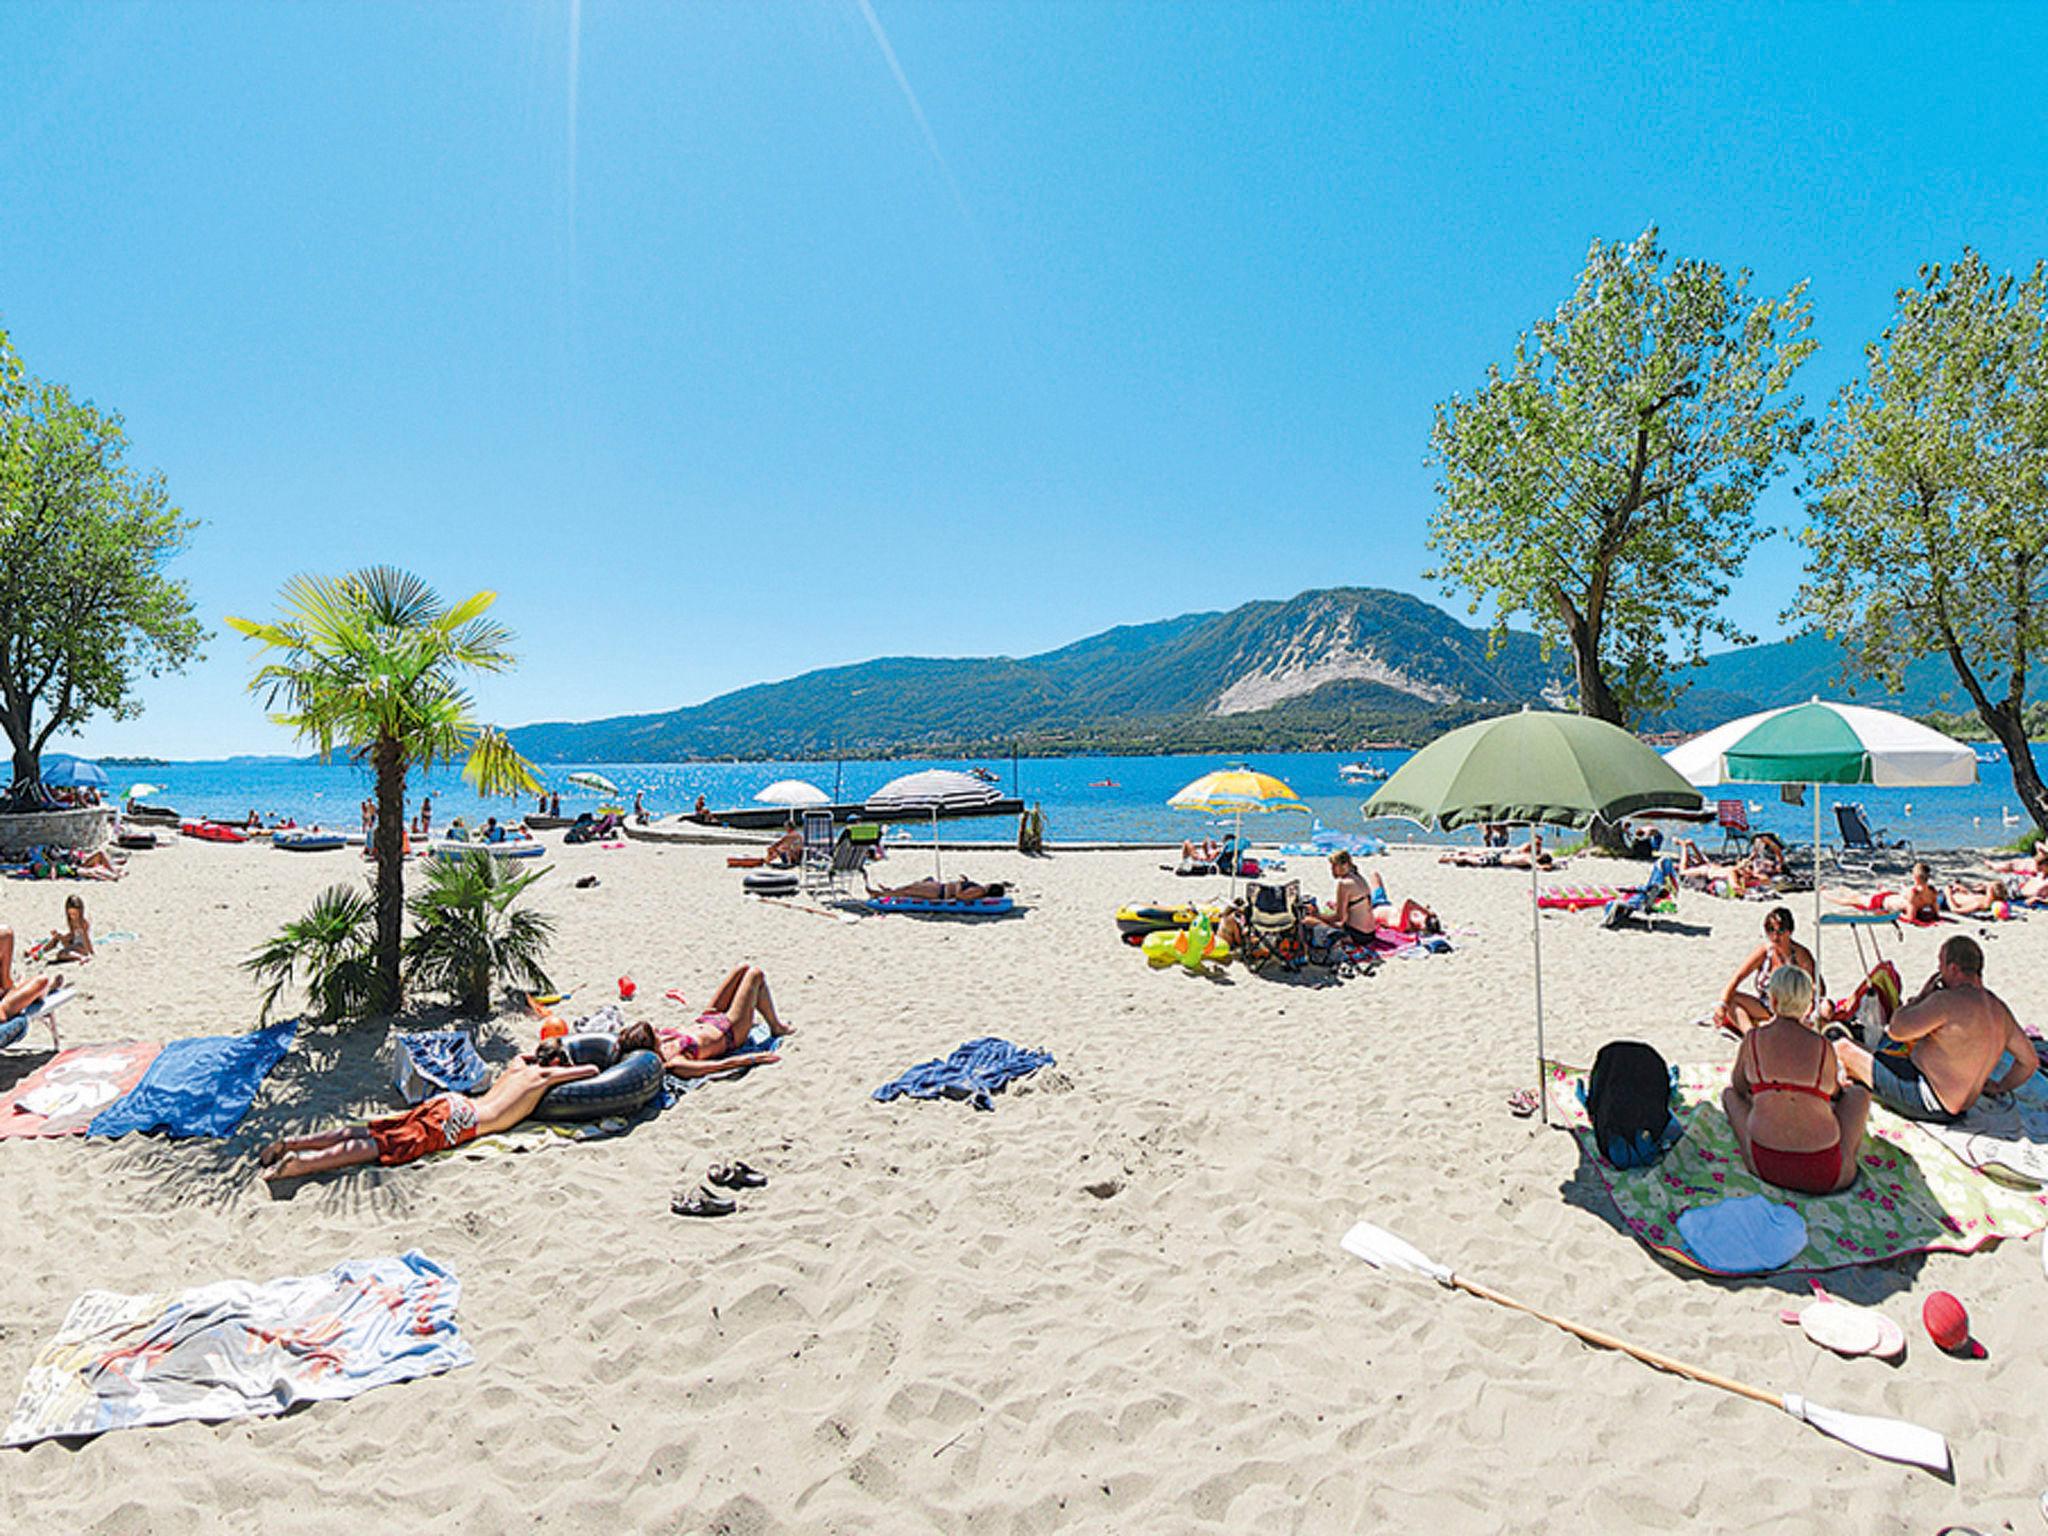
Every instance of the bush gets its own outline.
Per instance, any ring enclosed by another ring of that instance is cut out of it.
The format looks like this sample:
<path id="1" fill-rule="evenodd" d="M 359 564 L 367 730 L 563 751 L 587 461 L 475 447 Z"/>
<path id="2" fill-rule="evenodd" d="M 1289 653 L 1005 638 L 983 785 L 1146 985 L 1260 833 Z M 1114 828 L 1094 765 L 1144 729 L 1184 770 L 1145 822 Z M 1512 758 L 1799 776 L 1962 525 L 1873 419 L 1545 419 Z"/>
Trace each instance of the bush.
<path id="1" fill-rule="evenodd" d="M 500 978 L 536 992 L 552 989 L 542 962 L 555 929 L 550 917 L 516 906 L 520 898 L 546 871 L 512 873 L 503 862 L 481 848 L 456 859 L 434 859 L 428 866 L 426 886 L 408 903 L 416 925 L 405 946 L 408 980 L 448 993 L 465 1013 L 480 1018 L 490 1014 L 494 985 Z"/>
<path id="2" fill-rule="evenodd" d="M 284 987 L 301 977 L 315 1018 L 325 1025 L 365 1015 L 373 1007 L 379 990 L 374 951 L 374 909 L 369 891 L 336 884 L 321 893 L 306 916 L 288 923 L 263 947 L 244 962 L 244 968 L 270 983 L 262 998 L 262 1018 L 266 1021 Z"/>

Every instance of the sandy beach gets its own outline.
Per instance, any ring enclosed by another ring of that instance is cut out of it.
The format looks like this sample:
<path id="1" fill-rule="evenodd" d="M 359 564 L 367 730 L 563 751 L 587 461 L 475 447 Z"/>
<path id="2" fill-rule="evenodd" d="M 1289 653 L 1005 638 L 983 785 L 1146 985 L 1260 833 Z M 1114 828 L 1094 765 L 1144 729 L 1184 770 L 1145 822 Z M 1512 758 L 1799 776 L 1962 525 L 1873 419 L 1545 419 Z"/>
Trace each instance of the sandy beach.
<path id="1" fill-rule="evenodd" d="M 554 973 L 582 1013 L 637 978 L 635 1017 L 676 1013 L 669 986 L 699 1003 L 734 961 L 760 963 L 797 1034 L 781 1064 L 705 1085 L 626 1137 L 330 1175 L 275 1199 L 254 1172 L 265 1139 L 393 1108 L 382 1028 L 306 1029 L 230 1141 L 11 1141 L 0 1146 L 0 1392 L 8 1397 L 77 1294 L 286 1275 L 415 1247 L 457 1272 L 474 1367 L 272 1419 L 130 1431 L 1 1454 L 0 1509 L 10 1520 L 104 1533 L 381 1529 L 398 1509 L 421 1531 L 1546 1531 L 2035 1529 L 2048 1452 L 2027 1442 L 2048 1375 L 2035 1344 L 2044 1285 L 2037 1243 L 1839 1271 L 1830 1287 L 1907 1322 L 1913 1345 L 1899 1366 L 1828 1356 L 1776 1319 L 1806 1280 L 1731 1283 L 1680 1274 L 1627 1236 L 1569 1135 L 1509 1116 L 1504 1096 L 1533 1080 L 1526 878 L 1397 852 L 1380 863 L 1393 887 L 1446 913 L 1458 950 L 1345 981 L 1154 973 L 1114 936 L 1122 901 L 1222 893 L 1223 881 L 1175 881 L 1152 853 L 948 854 L 948 868 L 1015 883 L 1025 914 L 984 925 L 830 915 L 745 899 L 721 849 L 643 845 L 556 850 L 539 904 L 559 920 Z M 61 1014 L 66 1042 L 220 1034 L 256 1024 L 256 990 L 237 962 L 326 883 L 361 877 L 355 857 L 185 844 L 137 856 L 125 881 L 105 886 L 7 885 L 4 918 L 24 936 L 48 930 L 68 889 L 83 889 L 99 931 L 132 930 L 75 977 L 85 994 Z M 1755 940 L 1762 909 L 1688 894 L 1666 932 L 1605 934 L 1591 914 L 1544 921 L 1551 1053 L 1583 1064 L 1609 1038 L 1646 1039 L 1674 1062 L 1729 1061 L 1733 1044 L 1692 1023 Z M 1518 1296 L 1755 1383 L 1939 1427 L 1956 1447 L 1955 1483 L 1863 1457 L 1769 1410 L 1666 1376 L 1475 1300 L 1371 1272 L 1337 1243 L 1365 1215 Z M 982 1033 L 1053 1051 L 1058 1060 L 980 1114 L 959 1103 L 872 1102 L 877 1084 Z M 2048 952 L 2048 916 L 1990 929 L 1988 980 L 2031 1021 Z M 773 1176 L 723 1221 L 670 1216 L 670 1193 L 735 1155 Z M 1938 1287 L 1965 1299 L 1988 1360 L 1946 1358 L 1918 1330 L 1919 1302 Z M 531 1044 L 531 1024 L 507 1010 L 479 1035 L 494 1061 Z M 1941 934 L 1910 931 L 1896 949 L 1911 980 L 1928 972 Z M 42 1030 L 0 1058 L 4 1086 L 48 1057 Z M 930 853 L 899 849 L 882 870 L 914 879 Z M 1320 891 L 1325 873 L 1300 859 L 1289 872 Z M 1823 957 L 1840 993 L 1845 940 Z"/>

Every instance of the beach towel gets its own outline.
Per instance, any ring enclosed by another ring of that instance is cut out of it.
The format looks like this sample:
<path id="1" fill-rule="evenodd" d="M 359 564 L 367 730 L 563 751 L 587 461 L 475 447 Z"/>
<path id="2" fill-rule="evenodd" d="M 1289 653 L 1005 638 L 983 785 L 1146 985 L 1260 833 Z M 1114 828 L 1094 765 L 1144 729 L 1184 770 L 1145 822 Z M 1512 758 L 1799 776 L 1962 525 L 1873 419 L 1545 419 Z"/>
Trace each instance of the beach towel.
<path id="1" fill-rule="evenodd" d="M 1682 1241 L 1704 1267 L 1723 1274 L 1760 1273 L 1776 1270 L 1798 1256 L 1809 1241 L 1805 1221 L 1794 1208 L 1759 1195 L 1740 1195 L 1695 1206 L 1681 1213 L 1675 1221 Z"/>
<path id="2" fill-rule="evenodd" d="M 159 1043 L 123 1041 L 76 1047 L 62 1051 L 0 1098 L 0 1138 L 82 1135 L 94 1117 L 136 1085 L 161 1049 Z"/>
<path id="3" fill-rule="evenodd" d="M 481 1089 L 490 1077 L 489 1067 L 478 1055 L 468 1033 L 460 1030 L 394 1032 L 394 1087 L 406 1104 L 416 1104 L 433 1095 L 445 1092 L 468 1093 Z"/>
<path id="4" fill-rule="evenodd" d="M 2037 1188 L 2048 1184 L 2048 1089 L 2038 1075 L 2022 1084 L 2014 1094 L 1997 1099 L 1982 1097 L 1958 1120 L 1949 1124 L 1924 1123 L 1922 1128 L 1964 1164 L 2006 1182 Z M 2010 1068 L 2010 1057 L 2003 1058 L 1992 1072 L 1994 1079 Z"/>
<path id="5" fill-rule="evenodd" d="M 1584 1073 L 1552 1063 L 1549 1095 L 1555 1123 L 1577 1135 L 1591 1170 L 1603 1182 L 1627 1230 L 1655 1252 L 1687 1267 L 1718 1273 L 1685 1246 L 1677 1220 L 1686 1210 L 1733 1196 L 1757 1195 L 1795 1210 L 1808 1225 L 1807 1245 L 1783 1268 L 1802 1273 L 1851 1266 L 1923 1251 L 1971 1252 L 1999 1239 L 2025 1237 L 2048 1229 L 2048 1193 L 2007 1188 L 1956 1160 L 1926 1129 L 1873 1104 L 1859 1158 L 1862 1173 L 1848 1191 L 1825 1197 L 1777 1189 L 1748 1172 L 1719 1100 L 1728 1078 L 1725 1066 L 1679 1066 L 1675 1111 L 1686 1133 L 1655 1167 L 1620 1171 L 1605 1165 L 1592 1145 L 1590 1125 L 1575 1090 Z"/>
<path id="6" fill-rule="evenodd" d="M 287 1021 L 244 1036 L 203 1037 L 170 1042 L 162 1048 L 134 1088 L 92 1120 L 88 1135 L 115 1137 L 139 1131 L 160 1131 L 173 1138 L 229 1135 L 240 1122 L 265 1077 L 291 1045 L 297 1021 Z"/>
<path id="7" fill-rule="evenodd" d="M 344 1262 L 325 1272 L 263 1282 L 228 1281 L 176 1293 L 128 1295 L 92 1290 L 76 1299 L 58 1332 L 31 1365 L 3 1437 L 8 1446 L 192 1419 L 211 1421 L 280 1414 L 302 1402 L 350 1397 L 368 1389 L 463 1367 L 474 1360 L 454 1321 L 460 1286 L 455 1276 L 414 1250 L 399 1257 Z"/>
<path id="8" fill-rule="evenodd" d="M 1003 1091 L 1011 1081 L 1054 1063 L 1055 1059 L 1049 1052 L 1022 1049 L 998 1037 L 984 1037 L 963 1043 L 946 1058 L 922 1062 L 873 1092 L 872 1098 L 883 1103 L 904 1095 L 919 1099 L 949 1098 L 970 1100 L 976 1110 L 993 1110 L 992 1095 Z"/>

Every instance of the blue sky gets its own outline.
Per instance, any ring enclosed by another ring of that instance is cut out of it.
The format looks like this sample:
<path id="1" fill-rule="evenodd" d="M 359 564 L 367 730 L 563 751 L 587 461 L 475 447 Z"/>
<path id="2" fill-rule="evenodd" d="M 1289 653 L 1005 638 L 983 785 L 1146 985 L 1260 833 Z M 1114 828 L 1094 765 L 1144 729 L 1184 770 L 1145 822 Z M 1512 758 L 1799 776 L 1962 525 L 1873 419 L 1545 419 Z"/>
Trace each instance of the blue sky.
<path id="1" fill-rule="evenodd" d="M 1568 292 L 1589 242 L 1659 224 L 1672 251 L 1750 267 L 1770 290 L 1809 278 L 1822 350 L 1804 384 L 1816 404 L 1852 373 L 1916 266 L 1975 244 L 2002 268 L 2048 255 L 2048 109 L 2038 83 L 2048 9 L 1366 6 L 815 0 L 814 4 L 193 4 L 0 7 L 0 319 L 29 366 L 125 413 L 136 453 L 205 524 L 181 565 L 215 634 L 203 665 L 149 686 L 141 720 L 87 730 L 88 749 L 193 756 L 290 749 L 243 691 L 249 662 L 218 616 L 265 611 L 288 574 L 395 560 L 455 593 L 494 587 L 525 664 L 480 694 L 503 723 L 672 707 L 746 683 L 882 653 L 1032 653 L 1107 626 L 1345 582 L 1423 589 L 1431 405 L 1469 387 Z M 1732 606 L 1739 621 L 1769 631 L 1797 568 L 1784 545 L 1759 555 Z M 1765 510 L 1789 521 L 1789 478 Z"/>

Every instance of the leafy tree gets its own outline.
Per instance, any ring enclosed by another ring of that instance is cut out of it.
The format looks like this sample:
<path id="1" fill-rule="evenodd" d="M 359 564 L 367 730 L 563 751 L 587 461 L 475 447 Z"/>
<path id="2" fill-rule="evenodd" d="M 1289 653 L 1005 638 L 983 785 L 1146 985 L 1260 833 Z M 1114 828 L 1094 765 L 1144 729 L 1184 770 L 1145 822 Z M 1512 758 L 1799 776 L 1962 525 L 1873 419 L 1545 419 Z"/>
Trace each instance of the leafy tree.
<path id="1" fill-rule="evenodd" d="M 329 1024 L 369 1012 L 381 995 L 374 945 L 373 904 L 367 891 L 337 884 L 323 891 L 305 916 L 286 923 L 270 941 L 242 963 L 244 967 L 269 984 L 262 998 L 261 1017 L 265 1022 L 286 986 L 301 979 L 317 1020 Z"/>
<path id="2" fill-rule="evenodd" d="M 1896 687 L 1907 665 L 1928 654 L 1945 655 L 1984 726 L 2007 751 L 2018 795 L 2038 827 L 2048 832 L 2048 795 L 2029 742 L 2026 696 L 2030 660 L 2048 641 L 2048 269 L 2038 263 L 2024 279 L 1994 274 L 1975 251 L 1951 266 L 1924 267 L 1919 286 L 1899 290 L 1897 312 L 1881 339 L 1867 348 L 1868 374 L 1839 392 L 1818 441 L 1808 494 L 1808 576 L 1793 609 L 1855 647 L 1865 668 Z"/>
<path id="3" fill-rule="evenodd" d="M 1763 536 L 1752 519 L 1755 499 L 1812 430 L 1799 397 L 1786 392 L 1794 372 L 1813 349 L 1803 282 L 1782 298 L 1750 299 L 1750 274 L 1698 261 L 1668 260 L 1652 227 L 1630 244 L 1594 242 L 1573 296 L 1519 339 L 1510 365 L 1491 367 L 1480 390 L 1437 406 L 1431 457 L 1442 473 L 1427 543 L 1440 559 L 1433 577 L 1470 594 L 1473 613 L 1489 598 L 1496 644 L 1514 614 L 1528 613 L 1545 648 L 1569 647 L 1581 712 L 1619 725 L 1672 703 L 1674 663 L 1698 661 L 1708 635 L 1739 643 L 1746 638 L 1717 611 L 1750 550 Z"/>
<path id="4" fill-rule="evenodd" d="M 543 962 L 555 928 L 551 918 L 516 904 L 546 870 L 512 873 L 503 861 L 480 848 L 457 860 L 434 859 L 424 888 L 410 903 L 416 926 L 406 945 L 407 973 L 410 980 L 450 993 L 465 1012 L 478 1019 L 489 1016 L 494 980 L 501 977 L 538 992 L 552 987 Z"/>
<path id="5" fill-rule="evenodd" d="M 138 471 L 125 462 L 128 440 L 120 418 L 74 398 L 64 386 L 28 378 L 4 331 L 0 332 L 0 722 L 12 747 L 14 782 L 7 799 L 24 808 L 41 802 L 40 756 L 50 739 L 98 714 L 131 719 L 142 708 L 132 689 L 139 678 L 179 669 L 196 654 L 203 636 L 186 585 L 164 574 L 197 525 L 171 503 L 162 476 Z"/>
<path id="6" fill-rule="evenodd" d="M 510 630 L 484 617 L 496 594 L 481 591 L 452 609 L 416 575 L 380 565 L 337 578 L 299 576 L 285 584 L 281 617 L 268 624 L 232 617 L 226 622 L 276 655 L 257 669 L 250 689 L 264 697 L 277 722 L 289 726 L 326 757 L 339 747 L 369 764 L 374 774 L 377 818 L 374 840 L 378 1007 L 395 1011 L 402 997 L 403 867 L 406 777 L 413 769 L 462 760 L 464 777 L 486 794 L 532 792 L 539 787 L 531 767 L 498 730 L 475 721 L 472 700 L 458 680 L 462 672 L 497 672 L 512 666 Z"/>

